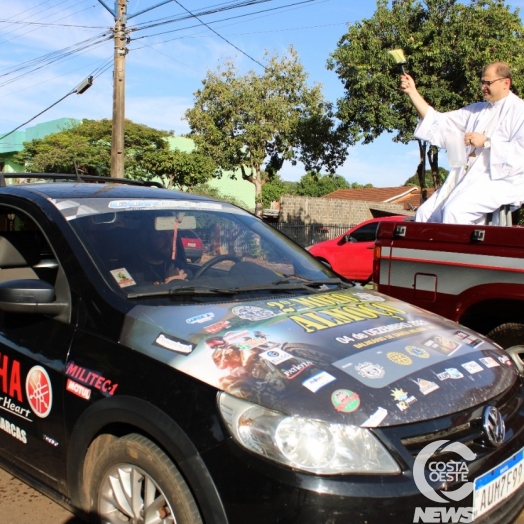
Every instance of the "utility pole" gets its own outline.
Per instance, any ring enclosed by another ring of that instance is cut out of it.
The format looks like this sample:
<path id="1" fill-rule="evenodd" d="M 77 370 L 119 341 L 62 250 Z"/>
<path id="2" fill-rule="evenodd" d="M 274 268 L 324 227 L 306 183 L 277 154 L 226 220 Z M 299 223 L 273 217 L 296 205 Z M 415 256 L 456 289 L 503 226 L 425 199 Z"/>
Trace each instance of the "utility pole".
<path id="1" fill-rule="evenodd" d="M 111 177 L 124 178 L 124 140 L 125 118 L 125 57 L 128 52 L 127 46 L 128 40 L 126 26 L 128 19 L 146 12 L 171 2 L 173 0 L 163 0 L 158 4 L 135 13 L 130 16 L 127 13 L 127 0 L 115 0 L 115 7 L 113 11 L 106 3 L 105 0 L 98 0 L 100 4 L 112 14 L 115 20 L 114 35 L 114 66 L 113 89 L 113 108 L 112 131 L 111 156 Z"/>
<path id="2" fill-rule="evenodd" d="M 127 0 L 118 0 L 115 6 L 117 13 L 114 32 L 114 68 L 113 91 L 113 109 L 112 132 L 111 161 L 111 177 L 124 178 L 124 138 L 125 116 L 125 57 L 128 51 L 126 46 L 127 40 L 126 28 L 127 18 Z"/>

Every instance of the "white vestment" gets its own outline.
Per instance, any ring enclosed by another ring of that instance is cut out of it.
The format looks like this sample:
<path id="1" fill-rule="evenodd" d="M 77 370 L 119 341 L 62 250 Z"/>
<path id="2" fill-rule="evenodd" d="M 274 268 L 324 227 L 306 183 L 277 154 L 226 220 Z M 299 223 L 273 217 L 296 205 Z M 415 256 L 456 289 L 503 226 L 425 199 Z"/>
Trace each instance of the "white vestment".
<path id="1" fill-rule="evenodd" d="M 485 102 L 476 103 L 455 111 L 440 113 L 430 107 L 425 117 L 418 125 L 414 134 L 416 138 L 427 141 L 440 148 L 446 148 L 446 138 L 452 134 L 463 141 L 465 132 L 478 132 L 490 138 L 491 148 L 467 147 L 467 165 L 452 169 L 445 184 L 417 210 L 416 221 L 464 224 L 485 224 L 486 214 L 496 211 L 500 206 L 512 204 L 519 205 L 524 201 L 524 101 L 510 92 L 507 97 L 492 104 Z"/>

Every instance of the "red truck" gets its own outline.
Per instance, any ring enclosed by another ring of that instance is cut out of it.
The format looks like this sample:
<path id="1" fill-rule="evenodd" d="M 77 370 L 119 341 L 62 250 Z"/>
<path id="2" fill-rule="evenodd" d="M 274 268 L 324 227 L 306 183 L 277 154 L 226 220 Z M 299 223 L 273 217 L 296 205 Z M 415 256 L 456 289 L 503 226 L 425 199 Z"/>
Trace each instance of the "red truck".
<path id="1" fill-rule="evenodd" d="M 384 222 L 379 227 L 374 255 L 373 280 L 378 291 L 405 301 L 448 318 L 487 336 L 505 348 L 524 343 L 524 228 L 486 225 L 459 225 L 405 222 Z"/>

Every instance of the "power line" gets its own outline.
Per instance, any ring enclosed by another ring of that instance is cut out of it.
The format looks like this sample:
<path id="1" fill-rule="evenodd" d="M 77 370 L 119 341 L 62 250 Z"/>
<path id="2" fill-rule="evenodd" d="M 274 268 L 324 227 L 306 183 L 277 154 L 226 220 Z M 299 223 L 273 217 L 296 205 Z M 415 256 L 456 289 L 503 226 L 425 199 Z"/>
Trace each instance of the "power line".
<path id="1" fill-rule="evenodd" d="M 10 24 L 27 25 L 33 25 L 45 27 L 71 27 L 87 29 L 102 29 L 106 26 L 90 26 L 70 24 L 65 24 L 45 23 L 37 22 L 15 21 L 10 22 Z M 6 22 L 9 20 L 0 20 L 0 24 Z"/>
<path id="2" fill-rule="evenodd" d="M 78 68 L 70 70 L 60 75 L 58 75 L 25 87 L 16 91 L 18 93 L 25 90 L 30 89 L 65 76 L 68 76 L 72 73 L 82 70 L 86 68 L 85 65 Z M 91 77 L 92 75 L 94 80 L 99 77 L 104 73 L 112 66 L 113 62 L 113 56 L 108 59 L 104 60 L 100 66 L 91 73 Z M 0 99 L 10 96 L 14 94 L 14 91 L 0 96 Z"/>
<path id="3" fill-rule="evenodd" d="M 221 35 L 198 17 L 192 13 L 186 8 L 177 0 L 174 0 L 177 4 L 190 14 L 202 24 L 215 34 L 220 38 L 243 54 L 254 62 L 261 66 L 265 71 L 266 67 L 263 64 L 254 58 Z"/>
<path id="4" fill-rule="evenodd" d="M 220 19 L 209 23 L 214 24 L 247 17 L 263 13 L 268 13 L 273 11 L 277 11 L 291 7 L 300 6 L 309 3 L 316 2 L 319 0 L 302 0 L 291 4 L 261 10 L 249 13 L 244 13 Z M 174 32 L 178 32 L 187 29 L 198 27 L 198 24 L 176 29 L 139 37 L 132 39 L 136 40 L 153 36 L 157 36 Z M 142 28 L 138 26 L 133 27 L 130 31 L 139 31 L 161 25 L 165 25 L 173 22 L 173 20 L 156 24 Z M 187 19 L 192 17 L 184 17 L 183 19 Z M 181 21 L 181 18 L 174 21 Z"/>
<path id="5" fill-rule="evenodd" d="M 14 129 L 0 137 L 0 141 L 13 133 L 22 127 L 26 125 L 59 103 L 72 94 L 82 94 L 92 85 L 93 81 L 93 75 L 90 75 L 74 88 L 61 98 L 39 113 L 27 121 L 21 124 Z"/>
<path id="6" fill-rule="evenodd" d="M 0 41 L 0 44 L 3 43 L 9 42 L 21 36 L 24 36 L 36 30 L 38 28 L 34 28 L 29 31 L 27 31 L 24 33 L 18 34 L 13 37 L 14 38 L 6 39 Z M 54 21 L 56 22 L 73 15 L 76 15 L 82 12 L 92 8 L 96 7 L 96 5 L 92 5 L 88 7 L 78 11 L 72 13 L 68 13 L 66 16 Z M 65 9 L 61 9 L 63 10 L 48 16 L 52 16 L 59 13 L 63 11 L 65 11 Z M 89 0 L 82 0 L 82 1 L 78 3 L 83 3 L 87 1 Z M 10 31 L 5 34 L 8 34 L 12 33 L 15 31 Z"/>
<path id="7" fill-rule="evenodd" d="M 57 62 L 62 62 L 73 57 L 71 55 L 78 55 L 83 53 L 90 49 L 97 47 L 107 41 L 112 37 L 105 37 L 92 41 L 91 43 L 77 49 L 73 49 L 57 54 L 52 53 L 45 58 L 47 59 L 36 59 L 29 62 L 24 68 L 20 67 L 0 76 L 11 77 L 0 83 L 0 88 L 10 84 L 47 66 Z M 24 70 L 25 68 L 25 71 L 13 77 L 14 74 Z"/>

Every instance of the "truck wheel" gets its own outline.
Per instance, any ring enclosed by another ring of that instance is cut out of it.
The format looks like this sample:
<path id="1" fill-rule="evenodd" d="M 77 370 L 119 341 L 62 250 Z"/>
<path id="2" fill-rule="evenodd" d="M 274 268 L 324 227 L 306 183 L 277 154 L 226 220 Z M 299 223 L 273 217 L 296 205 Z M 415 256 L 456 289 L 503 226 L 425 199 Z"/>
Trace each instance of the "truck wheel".
<path id="1" fill-rule="evenodd" d="M 524 324 L 518 323 L 504 323 L 490 331 L 486 336 L 490 338 L 495 342 L 505 349 L 515 345 L 524 344 Z"/>
<path id="2" fill-rule="evenodd" d="M 148 439 L 138 434 L 131 434 L 113 441 L 101 452 L 91 473 L 86 479 L 89 492 L 90 512 L 93 522 L 107 524 L 116 522 L 123 523 L 143 524 L 151 522 L 175 524 L 203 524 L 195 502 L 186 483 L 173 463 L 161 449 Z"/>

